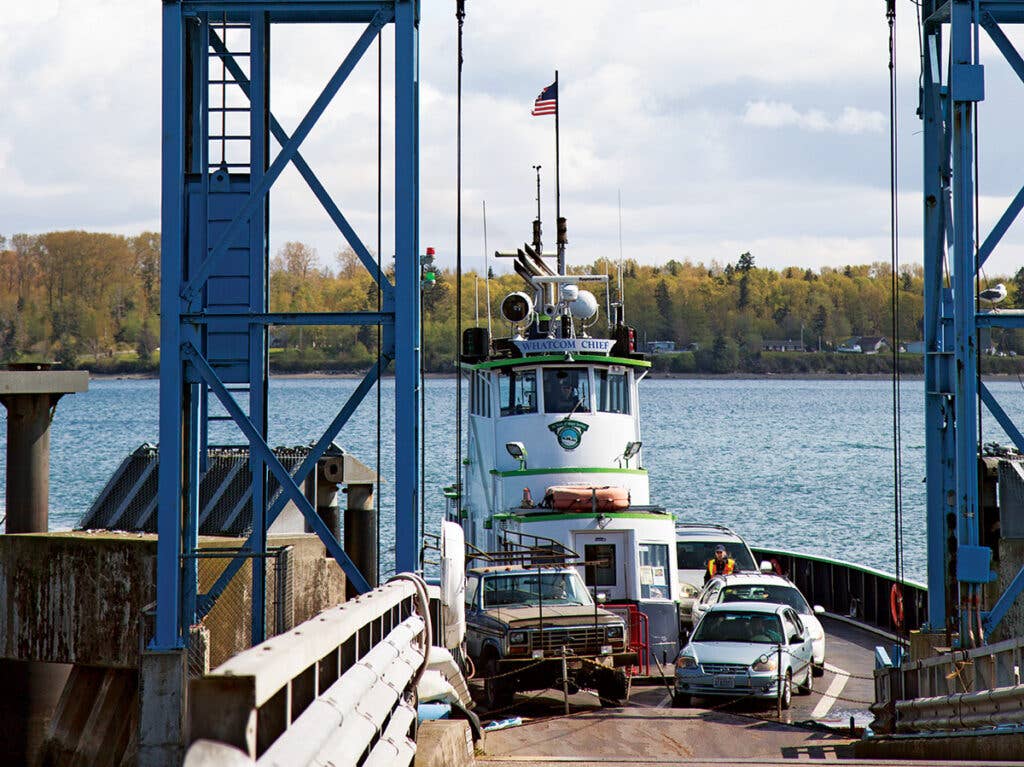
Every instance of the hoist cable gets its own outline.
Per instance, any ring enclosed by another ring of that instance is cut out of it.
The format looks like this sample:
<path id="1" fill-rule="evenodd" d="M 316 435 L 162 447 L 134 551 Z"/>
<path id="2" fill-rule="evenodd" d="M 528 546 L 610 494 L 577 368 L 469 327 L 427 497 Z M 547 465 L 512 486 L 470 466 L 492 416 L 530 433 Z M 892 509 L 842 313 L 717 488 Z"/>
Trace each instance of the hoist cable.
<path id="1" fill-rule="evenodd" d="M 457 504 L 456 512 L 457 518 L 461 520 L 462 498 L 462 384 L 461 361 L 462 326 L 462 86 L 463 58 L 463 31 L 465 15 L 465 0 L 456 0 L 456 16 L 458 29 L 456 139 L 457 176 L 456 181 L 457 188 L 456 255 L 456 334 L 455 343 L 456 419 L 456 474 L 455 485 Z"/>
<path id="2" fill-rule="evenodd" d="M 902 458 L 899 329 L 900 309 L 900 269 L 898 231 L 898 133 L 895 8 L 895 0 L 888 0 L 886 14 L 889 31 L 889 54 L 890 168 L 890 226 L 891 272 L 892 396 L 894 519 L 894 553 L 896 577 L 900 590 L 900 600 L 904 589 L 902 478 Z M 897 628 L 898 635 L 905 641 L 908 635 L 905 621 L 901 621 Z"/>
<path id="3" fill-rule="evenodd" d="M 382 277 L 381 262 L 382 240 L 382 39 L 383 29 L 378 34 L 378 74 L 377 93 L 378 99 L 377 112 L 377 200 L 376 285 L 376 306 L 378 314 L 382 311 Z M 382 327 L 378 322 L 376 329 L 377 372 L 376 389 L 376 485 L 374 499 L 376 545 L 379 581 L 381 554 L 380 522 L 381 518 L 381 444 L 382 440 L 381 423 L 381 386 L 383 357 L 382 340 Z"/>

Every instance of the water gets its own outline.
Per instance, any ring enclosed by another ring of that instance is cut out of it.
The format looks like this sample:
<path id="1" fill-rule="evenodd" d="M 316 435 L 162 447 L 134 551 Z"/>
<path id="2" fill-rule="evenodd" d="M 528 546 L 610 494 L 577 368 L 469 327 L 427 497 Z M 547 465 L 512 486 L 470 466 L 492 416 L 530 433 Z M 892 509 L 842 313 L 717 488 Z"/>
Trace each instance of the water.
<path id="1" fill-rule="evenodd" d="M 894 571 L 891 383 L 884 380 L 660 380 L 643 381 L 641 388 L 645 467 L 650 471 L 652 501 L 672 509 L 680 520 L 720 522 L 730 526 L 753 543 L 844 559 L 890 572 Z M 62 398 L 51 431 L 51 529 L 69 529 L 77 523 L 126 454 L 144 442 L 158 442 L 158 384 L 157 380 L 90 380 L 89 392 Z M 301 445 L 317 440 L 358 382 L 350 378 L 272 379 L 270 390 L 270 444 Z M 924 395 L 921 381 L 906 381 L 902 387 L 905 563 L 908 577 L 925 581 Z M 427 380 L 426 529 L 435 531 L 444 510 L 440 489 L 454 481 L 454 380 Z M 393 379 L 382 382 L 381 432 L 383 474 L 381 535 L 384 549 L 382 570 L 392 561 L 394 469 L 386 464 L 393 449 Z M 337 442 L 373 467 L 376 452 L 376 397 L 369 395 Z M 1023 388 L 1015 381 L 995 381 L 988 384 L 1013 419 L 1024 420 Z M 235 428 L 218 422 L 210 436 L 213 443 L 242 443 Z M 985 422 L 985 440 L 1009 441 L 988 417 Z M 1 419 L 0 432 L 5 437 L 6 419 Z"/>

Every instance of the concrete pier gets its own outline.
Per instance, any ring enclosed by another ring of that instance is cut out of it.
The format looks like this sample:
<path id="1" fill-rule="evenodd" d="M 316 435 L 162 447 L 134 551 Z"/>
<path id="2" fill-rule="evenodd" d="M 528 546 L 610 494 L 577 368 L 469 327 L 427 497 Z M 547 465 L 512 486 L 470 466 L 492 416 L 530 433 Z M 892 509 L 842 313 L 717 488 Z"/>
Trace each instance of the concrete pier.
<path id="1" fill-rule="evenodd" d="M 57 403 L 64 394 L 87 391 L 89 374 L 84 371 L 53 371 L 42 365 L 32 365 L 0 371 L 0 401 L 7 410 L 6 533 L 46 532 L 48 527 L 49 453 L 49 429 Z"/>
<path id="2" fill-rule="evenodd" d="M 50 426 L 57 403 L 64 394 L 87 391 L 89 374 L 84 371 L 51 371 L 49 365 L 33 365 L 14 366 L 0 373 L 0 401 L 7 410 L 6 501 L 6 533 L 34 533 L 48 531 L 50 443 Z M 0 660 L 0 675 L 5 681 L 6 694 L 0 701 L 0 764 L 20 765 L 33 763 L 38 755 L 44 730 L 56 707 L 71 669 L 67 664 Z"/>

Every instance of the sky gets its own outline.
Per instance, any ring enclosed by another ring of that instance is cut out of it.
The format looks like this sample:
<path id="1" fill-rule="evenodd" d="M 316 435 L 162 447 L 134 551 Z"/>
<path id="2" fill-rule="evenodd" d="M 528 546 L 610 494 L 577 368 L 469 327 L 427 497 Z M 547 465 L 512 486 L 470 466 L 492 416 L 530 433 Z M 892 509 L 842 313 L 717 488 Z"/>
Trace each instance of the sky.
<path id="1" fill-rule="evenodd" d="M 836 0 L 649 0 L 636 4 L 595 0 L 466 0 L 462 105 L 462 248 L 464 269 L 483 269 L 486 252 L 513 249 L 528 240 L 537 202 L 533 165 L 541 165 L 541 201 L 546 245 L 554 245 L 554 117 L 531 117 L 533 99 L 560 71 L 561 211 L 568 218 L 569 263 L 589 263 L 598 258 L 733 263 L 748 250 L 760 267 L 815 267 L 889 261 L 889 143 L 888 34 L 884 2 L 841 3 Z M 39 0 L 31 4 L 9 4 L 0 15 L 0 235 L 73 228 L 129 234 L 160 228 L 160 0 Z M 454 265 L 456 246 L 456 28 L 454 0 L 423 0 L 420 33 L 420 244 L 435 247 L 442 265 Z M 303 153 L 368 246 L 377 249 L 377 49 L 372 47 L 302 147 Z M 987 99 L 980 108 L 980 204 L 983 236 L 1005 208 L 1024 178 L 1015 135 L 1024 88 L 989 44 L 982 47 Z M 323 25 L 274 27 L 270 104 L 287 131 L 297 125 L 362 28 Z M 900 261 L 921 261 L 921 124 L 917 117 L 918 45 L 913 3 L 897 0 L 897 37 Z M 296 239 L 316 248 L 321 263 L 332 267 L 344 241 L 294 170 L 287 170 L 271 193 L 271 250 Z M 392 247 L 393 37 L 388 29 L 383 36 L 383 207 L 381 251 L 390 259 Z M 1024 224 L 1012 230 L 985 267 L 990 275 L 1013 273 L 1024 261 Z"/>

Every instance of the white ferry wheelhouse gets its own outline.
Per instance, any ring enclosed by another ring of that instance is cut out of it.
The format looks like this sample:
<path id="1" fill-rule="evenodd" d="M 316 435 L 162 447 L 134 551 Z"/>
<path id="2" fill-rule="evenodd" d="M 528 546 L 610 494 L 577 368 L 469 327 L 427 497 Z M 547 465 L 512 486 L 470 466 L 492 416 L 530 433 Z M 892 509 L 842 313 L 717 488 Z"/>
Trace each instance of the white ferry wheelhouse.
<path id="1" fill-rule="evenodd" d="M 516 292 L 503 300 L 502 313 L 512 324 L 512 338 L 490 341 L 484 328 L 469 329 L 464 340 L 463 370 L 469 381 L 469 412 L 462 499 L 453 494 L 468 541 L 484 550 L 497 550 L 504 530 L 552 538 L 578 553 L 586 563 L 579 567 L 586 583 L 611 604 L 634 605 L 645 617 L 651 658 L 673 657 L 678 643 L 677 582 L 674 520 L 664 508 L 651 504 L 647 471 L 644 467 L 637 388 L 651 364 L 633 349 L 632 330 L 617 320 L 608 339 L 585 336 L 585 321 L 597 315 L 597 299 L 572 283 L 605 276 L 532 275 L 531 282 L 545 311 L 535 313 L 530 297 Z M 576 336 L 576 321 L 584 331 Z"/>

